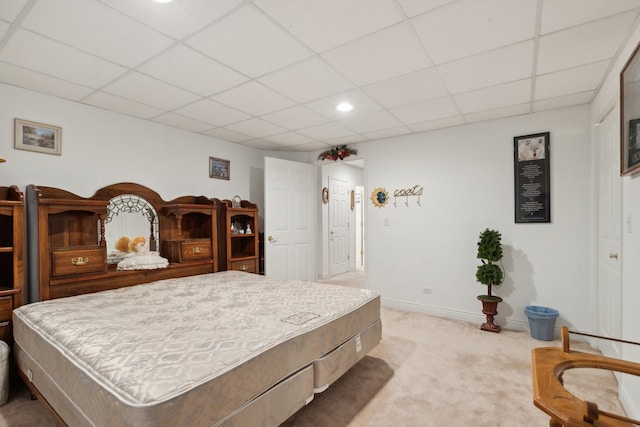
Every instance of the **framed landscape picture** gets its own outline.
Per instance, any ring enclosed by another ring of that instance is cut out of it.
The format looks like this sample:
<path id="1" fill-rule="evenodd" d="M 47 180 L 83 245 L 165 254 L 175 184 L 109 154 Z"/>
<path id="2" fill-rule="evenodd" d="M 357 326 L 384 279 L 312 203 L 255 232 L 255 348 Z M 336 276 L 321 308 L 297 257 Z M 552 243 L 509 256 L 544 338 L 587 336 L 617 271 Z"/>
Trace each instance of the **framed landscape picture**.
<path id="1" fill-rule="evenodd" d="M 209 174 L 210 178 L 221 179 L 226 180 L 230 180 L 230 162 L 231 161 L 217 158 L 211 157 L 209 159 Z"/>
<path id="2" fill-rule="evenodd" d="M 17 149 L 57 155 L 61 155 L 61 142 L 62 130 L 60 127 L 34 122 L 15 118 L 14 148 Z"/>

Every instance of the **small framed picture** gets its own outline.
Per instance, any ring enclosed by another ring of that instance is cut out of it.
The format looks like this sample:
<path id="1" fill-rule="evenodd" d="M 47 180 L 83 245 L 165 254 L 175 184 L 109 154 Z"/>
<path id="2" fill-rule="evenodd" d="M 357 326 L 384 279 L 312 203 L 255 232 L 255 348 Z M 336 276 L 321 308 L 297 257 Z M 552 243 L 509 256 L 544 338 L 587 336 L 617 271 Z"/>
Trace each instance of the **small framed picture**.
<path id="1" fill-rule="evenodd" d="M 211 157 L 209 159 L 209 174 L 210 178 L 222 179 L 226 180 L 230 180 L 230 162 L 231 161 L 217 158 Z"/>
<path id="2" fill-rule="evenodd" d="M 40 123 L 33 122 L 15 118 L 14 148 L 17 149 L 57 155 L 61 155 L 61 139 L 62 131 L 61 127 L 54 126 Z"/>

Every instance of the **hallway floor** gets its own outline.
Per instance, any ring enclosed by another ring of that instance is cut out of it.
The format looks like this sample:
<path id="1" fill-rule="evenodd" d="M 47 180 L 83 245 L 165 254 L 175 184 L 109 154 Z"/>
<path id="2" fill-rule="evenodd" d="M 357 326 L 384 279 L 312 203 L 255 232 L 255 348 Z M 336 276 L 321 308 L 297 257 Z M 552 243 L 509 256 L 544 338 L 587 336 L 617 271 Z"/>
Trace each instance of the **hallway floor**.
<path id="1" fill-rule="evenodd" d="M 353 271 L 330 277 L 330 278 L 317 280 L 319 282 L 324 283 L 328 283 L 346 286 L 361 288 L 365 288 L 365 269 L 358 269 Z"/>

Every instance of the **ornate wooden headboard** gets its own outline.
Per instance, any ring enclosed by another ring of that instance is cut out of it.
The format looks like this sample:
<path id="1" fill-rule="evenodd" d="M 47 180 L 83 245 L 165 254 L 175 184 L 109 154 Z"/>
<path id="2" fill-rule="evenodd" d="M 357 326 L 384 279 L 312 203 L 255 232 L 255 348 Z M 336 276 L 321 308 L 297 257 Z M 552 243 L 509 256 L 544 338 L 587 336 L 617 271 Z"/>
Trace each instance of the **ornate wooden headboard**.
<path id="1" fill-rule="evenodd" d="M 38 266 L 38 273 L 32 275 L 37 284 L 30 284 L 30 289 L 38 289 L 39 295 L 30 295 L 30 302 L 81 294 L 150 282 L 156 280 L 214 272 L 218 270 L 217 206 L 215 201 L 203 196 L 183 196 L 166 202 L 154 191 L 142 185 L 131 183 L 119 183 L 99 189 L 92 197 L 85 198 L 61 189 L 30 185 L 26 191 L 35 195 L 29 209 L 38 213 L 27 219 L 29 229 L 36 230 L 31 240 L 37 235 L 38 250 L 29 254 L 29 262 Z M 148 225 L 137 234 L 146 237 L 150 251 L 158 251 L 160 256 L 170 260 L 167 268 L 126 271 L 118 271 L 115 263 L 110 261 L 110 253 L 114 243 L 109 240 L 120 236 L 118 231 L 108 231 L 112 219 L 123 214 L 138 213 L 146 218 Z"/>

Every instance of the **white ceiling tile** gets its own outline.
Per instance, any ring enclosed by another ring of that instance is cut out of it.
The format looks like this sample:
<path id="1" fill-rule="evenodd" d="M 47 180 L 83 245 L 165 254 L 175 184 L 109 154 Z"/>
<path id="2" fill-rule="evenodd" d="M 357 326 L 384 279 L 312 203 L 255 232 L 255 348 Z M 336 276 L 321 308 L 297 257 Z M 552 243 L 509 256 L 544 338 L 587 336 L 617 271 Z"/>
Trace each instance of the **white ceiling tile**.
<path id="1" fill-rule="evenodd" d="M 294 150 L 300 152 L 310 152 L 324 150 L 328 149 L 328 145 L 321 142 L 314 141 L 303 144 L 295 146 L 287 147 L 288 150 Z"/>
<path id="2" fill-rule="evenodd" d="M 403 18 L 393 0 L 324 0 L 320 1 L 314 0 L 253 0 L 258 6 L 293 34 L 317 52 L 321 52 L 353 40 L 401 21 Z"/>
<path id="3" fill-rule="evenodd" d="M 457 108 L 451 97 L 441 97 L 443 98 L 434 99 L 390 109 L 390 112 L 400 120 L 403 124 L 409 124 L 435 120 L 458 115 L 460 113 Z"/>
<path id="4" fill-rule="evenodd" d="M 336 71 L 321 58 L 315 56 L 301 62 L 282 69 L 261 78 L 258 80 L 263 84 L 299 102 L 305 102 L 324 97 L 355 88 L 353 84 L 343 76 Z"/>
<path id="5" fill-rule="evenodd" d="M 203 99 L 175 110 L 179 114 L 204 122 L 213 124 L 217 126 L 224 126 L 229 124 L 246 120 L 250 118 L 250 116 L 242 112 L 208 99 Z"/>
<path id="6" fill-rule="evenodd" d="M 284 128 L 293 130 L 317 125 L 328 122 L 328 120 L 301 105 L 293 107 L 289 108 L 261 116 L 261 118 Z"/>
<path id="7" fill-rule="evenodd" d="M 203 96 L 208 96 L 237 85 L 247 81 L 247 77 L 183 45 L 177 46 L 165 52 L 138 68 L 139 71 Z"/>
<path id="8" fill-rule="evenodd" d="M 437 67 L 443 77 L 447 87 L 453 93 L 460 93 L 495 85 L 500 83 L 518 80 L 531 77 L 533 64 L 534 46 L 533 40 L 523 42 L 476 55 L 447 63 Z"/>
<path id="9" fill-rule="evenodd" d="M 187 44 L 243 73 L 252 77 L 258 77 L 272 71 L 309 57 L 313 54 L 294 38 L 250 6 L 246 6 L 237 10 L 211 26 L 187 40 Z"/>
<path id="10" fill-rule="evenodd" d="M 331 139 L 323 141 L 330 146 L 335 146 L 354 143 L 363 142 L 367 140 L 364 136 L 355 134 Z M 324 147 L 319 147 L 320 150 Z"/>
<path id="11" fill-rule="evenodd" d="M 119 79 L 113 83 L 103 88 L 104 91 L 135 101 L 148 105 L 164 109 L 171 110 L 193 102 L 199 99 L 198 96 L 175 87 L 156 79 L 137 72 L 132 72 Z"/>
<path id="12" fill-rule="evenodd" d="M 347 115 L 355 115 L 366 114 L 383 109 L 362 91 L 354 90 L 334 95 L 318 100 L 307 103 L 306 106 L 320 115 L 330 120 L 338 120 L 342 119 Z M 336 106 L 343 102 L 348 102 L 352 104 L 354 108 L 352 111 L 345 113 L 337 111 Z"/>
<path id="13" fill-rule="evenodd" d="M 81 85 L 97 88 L 116 78 L 127 70 L 125 68 L 88 54 L 79 51 L 28 31 L 19 28 L 13 35 L 0 53 L 0 59 L 25 68 Z"/>
<path id="14" fill-rule="evenodd" d="M 588 91 L 597 89 L 602 81 L 602 77 L 608 69 L 609 65 L 609 60 L 547 74 L 538 76 L 536 80 L 535 97 L 536 100 L 550 98 Z"/>
<path id="15" fill-rule="evenodd" d="M 398 0 L 401 6 L 405 12 L 408 17 L 413 17 L 431 10 L 435 9 L 444 5 L 450 3 L 455 0 Z"/>
<path id="16" fill-rule="evenodd" d="M 252 136 L 256 138 L 261 138 L 285 132 L 287 130 L 258 118 L 253 118 L 248 120 L 232 124 L 224 127 L 227 129 L 244 134 Z"/>
<path id="17" fill-rule="evenodd" d="M 587 1 L 581 0 L 544 0 L 542 9 L 541 26 L 540 34 L 545 34 L 592 21 L 630 10 L 640 8 L 640 3 L 636 0 L 591 0 Z"/>
<path id="18" fill-rule="evenodd" d="M 195 120 L 173 113 L 167 113 L 159 116 L 153 119 L 153 121 L 165 124 L 174 127 L 195 132 L 202 132 L 210 129 L 213 127 L 209 124 L 205 123 Z"/>
<path id="19" fill-rule="evenodd" d="M 208 24 L 218 19 L 240 4 L 244 0 L 183 0 L 165 4 L 161 4 L 151 1 L 111 0 L 100 0 L 103 2 L 145 24 L 174 38 L 179 39 L 198 31 Z"/>
<path id="20" fill-rule="evenodd" d="M 302 151 L 314 151 L 325 150 L 330 147 L 331 147 L 332 144 L 328 144 L 323 142 L 317 141 L 315 142 L 309 142 L 307 143 L 297 147 L 298 148 Z"/>
<path id="21" fill-rule="evenodd" d="M 286 149 L 287 147 L 262 139 L 254 139 L 246 142 L 242 142 L 241 145 L 263 150 L 279 150 Z"/>
<path id="22" fill-rule="evenodd" d="M 371 132 L 389 128 L 397 127 L 402 125 L 402 123 L 387 111 L 384 110 L 365 115 L 358 115 L 346 118 L 341 121 L 346 128 L 351 129 L 357 133 Z"/>
<path id="23" fill-rule="evenodd" d="M 534 104 L 533 111 L 535 112 L 561 108 L 578 105 L 589 104 L 593 99 L 595 95 L 596 91 L 588 91 L 580 93 L 562 96 L 535 101 Z"/>
<path id="24" fill-rule="evenodd" d="M 398 2 L 408 17 L 411 18 L 442 6 L 457 0 L 398 0 Z"/>
<path id="25" fill-rule="evenodd" d="M 265 140 L 279 144 L 285 146 L 294 146 L 303 144 L 314 141 L 314 140 L 308 137 L 295 132 L 286 132 L 286 133 L 270 136 L 264 138 Z"/>
<path id="26" fill-rule="evenodd" d="M 253 137 L 239 133 L 237 132 L 222 128 L 216 128 L 203 133 L 209 136 L 219 139 L 232 142 L 244 142 L 253 139 Z"/>
<path id="27" fill-rule="evenodd" d="M 160 114 L 164 111 L 162 110 L 117 96 L 104 92 L 95 92 L 83 100 L 84 103 L 112 111 L 136 117 L 148 119 Z"/>
<path id="28" fill-rule="evenodd" d="M 461 125 L 465 123 L 462 116 L 455 116 L 447 118 L 435 120 L 412 124 L 408 125 L 413 131 L 418 132 L 427 131 L 451 127 Z"/>
<path id="29" fill-rule="evenodd" d="M 535 29 L 536 9 L 536 2 L 527 0 L 487 0 L 483 1 L 473 0 L 461 0 L 446 5 L 440 8 L 412 19 L 413 24 L 432 60 L 436 64 L 440 64 L 482 52 L 533 38 Z"/>
<path id="30" fill-rule="evenodd" d="M 349 136 L 354 134 L 354 132 L 346 128 L 341 124 L 334 122 L 333 122 L 298 130 L 297 132 L 317 140 L 327 140 L 342 137 Z"/>
<path id="31" fill-rule="evenodd" d="M 509 117 L 526 114 L 530 112 L 530 107 L 529 102 L 525 104 L 515 105 L 496 109 L 477 112 L 464 115 L 465 120 L 470 123 L 486 121 L 499 119 Z"/>
<path id="32" fill-rule="evenodd" d="M 408 134 L 413 132 L 410 128 L 406 126 L 397 126 L 399 127 L 388 128 L 371 132 L 366 132 L 362 134 L 368 139 L 377 139 L 390 137 Z"/>
<path id="33" fill-rule="evenodd" d="M 251 81 L 247 83 L 211 97 L 216 101 L 237 109 L 246 113 L 257 116 L 292 106 L 295 102 L 255 81 Z"/>
<path id="34" fill-rule="evenodd" d="M 516 105 L 528 102 L 531 96 L 531 79 L 525 79 L 520 81 L 499 85 L 475 91 L 459 94 L 454 96 L 455 101 L 463 114 L 467 114 L 487 110 L 492 110 L 513 105 Z"/>
<path id="35" fill-rule="evenodd" d="M 8 21 L 12 23 L 24 7 L 28 0 L 0 0 L 0 18 Z"/>
<path id="36" fill-rule="evenodd" d="M 9 64 L 0 62 L 0 81 L 21 87 L 55 96 L 78 101 L 91 93 L 94 89 L 72 83 Z"/>
<path id="37" fill-rule="evenodd" d="M 0 40 L 2 39 L 9 29 L 11 25 L 3 21 L 0 21 Z"/>
<path id="38" fill-rule="evenodd" d="M 620 45 L 624 41 L 635 18 L 635 14 L 627 13 L 547 35 L 540 38 L 537 73 L 542 74 L 602 60 L 614 58 Z"/>
<path id="39" fill-rule="evenodd" d="M 53 39 L 87 52 L 91 52 L 101 57 L 125 66 L 134 66 L 166 48 L 172 43 L 171 39 L 116 11 L 96 1 L 78 0 L 48 0 L 37 2 L 22 23 L 24 27 Z"/>
<path id="40" fill-rule="evenodd" d="M 390 108 L 413 103 L 424 100 L 438 98 L 449 94 L 437 69 L 432 67 L 428 69 L 419 71 L 369 85 L 362 88 L 363 91 L 385 108 Z"/>
<path id="41" fill-rule="evenodd" d="M 432 65 L 420 43 L 411 29 L 407 24 L 398 24 L 326 52 L 321 55 L 333 66 L 358 86 L 362 86 L 416 71 L 422 69 L 427 68 Z M 402 46 L 401 50 L 397 46 Z"/>

